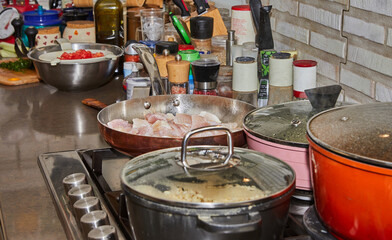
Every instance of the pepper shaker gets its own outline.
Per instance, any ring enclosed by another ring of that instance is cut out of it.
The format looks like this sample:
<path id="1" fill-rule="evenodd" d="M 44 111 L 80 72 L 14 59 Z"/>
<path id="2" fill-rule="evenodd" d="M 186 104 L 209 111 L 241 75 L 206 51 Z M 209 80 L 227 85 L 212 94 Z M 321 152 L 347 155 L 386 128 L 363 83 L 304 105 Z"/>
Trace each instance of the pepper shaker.
<path id="1" fill-rule="evenodd" d="M 177 54 L 174 60 L 167 62 L 168 75 L 170 94 L 185 94 L 189 93 L 189 81 L 188 83 L 189 78 L 190 62 L 188 61 L 182 60 L 182 57 L 178 54 Z"/>

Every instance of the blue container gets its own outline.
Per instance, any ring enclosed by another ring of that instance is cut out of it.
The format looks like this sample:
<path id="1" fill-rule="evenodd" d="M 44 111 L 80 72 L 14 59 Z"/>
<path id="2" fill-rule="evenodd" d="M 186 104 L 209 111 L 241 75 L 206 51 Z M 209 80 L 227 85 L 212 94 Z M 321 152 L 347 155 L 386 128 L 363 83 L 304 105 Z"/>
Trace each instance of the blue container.
<path id="1" fill-rule="evenodd" d="M 29 26 L 32 26 L 38 29 L 41 28 L 53 26 L 59 26 L 60 31 L 62 32 L 63 30 L 62 19 L 61 21 L 60 15 L 59 17 L 60 12 L 56 10 L 46 10 L 41 6 L 39 6 L 36 10 L 32 11 L 28 11 L 23 13 L 24 24 L 22 30 L 22 39 L 25 45 L 28 46 L 28 41 L 27 37 L 24 32 Z"/>

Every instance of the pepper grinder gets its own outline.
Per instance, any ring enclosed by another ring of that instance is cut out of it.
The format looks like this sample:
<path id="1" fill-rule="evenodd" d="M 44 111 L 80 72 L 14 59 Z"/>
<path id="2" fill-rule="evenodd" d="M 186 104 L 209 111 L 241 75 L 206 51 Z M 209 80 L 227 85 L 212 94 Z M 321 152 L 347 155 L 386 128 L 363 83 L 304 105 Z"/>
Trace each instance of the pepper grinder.
<path id="1" fill-rule="evenodd" d="M 182 60 L 182 57 L 178 54 L 177 53 L 174 60 L 167 62 L 168 77 L 169 83 L 170 94 L 185 94 L 189 93 L 189 84 L 188 82 L 189 78 L 190 62 L 188 61 Z"/>
<path id="2" fill-rule="evenodd" d="M 36 43 L 35 38 L 36 40 L 36 35 L 38 34 L 38 30 L 34 27 L 33 26 L 29 26 L 26 30 L 25 28 L 25 33 L 28 39 L 28 41 L 30 49 L 34 47 L 35 47 Z"/>

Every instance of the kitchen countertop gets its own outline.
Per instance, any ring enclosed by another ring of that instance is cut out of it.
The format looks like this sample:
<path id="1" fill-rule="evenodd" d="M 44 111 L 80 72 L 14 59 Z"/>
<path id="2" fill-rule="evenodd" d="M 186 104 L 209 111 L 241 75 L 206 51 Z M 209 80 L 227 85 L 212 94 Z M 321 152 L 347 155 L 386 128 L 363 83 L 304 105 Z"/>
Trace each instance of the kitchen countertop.
<path id="1" fill-rule="evenodd" d="M 126 95 L 121 86 L 122 77 L 118 77 L 107 84 L 97 89 L 78 93 L 72 92 L 62 92 L 41 82 L 22 86 L 0 86 L 0 135 L 1 139 L 0 150 L 0 215 L 4 222 L 0 224 L 4 228 L 7 239 L 38 239 L 43 240 L 66 239 L 65 233 L 57 215 L 52 200 L 37 163 L 38 156 L 43 153 L 81 149 L 91 149 L 109 147 L 100 135 L 96 117 L 98 110 L 83 105 L 81 101 L 86 98 L 95 98 L 107 104 L 114 103 L 125 99 Z"/>

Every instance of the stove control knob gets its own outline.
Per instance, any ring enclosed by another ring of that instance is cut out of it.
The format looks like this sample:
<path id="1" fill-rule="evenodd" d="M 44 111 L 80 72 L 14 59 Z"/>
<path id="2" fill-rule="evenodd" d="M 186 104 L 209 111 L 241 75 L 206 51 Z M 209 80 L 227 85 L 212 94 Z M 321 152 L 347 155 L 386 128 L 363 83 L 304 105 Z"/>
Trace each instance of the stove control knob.
<path id="1" fill-rule="evenodd" d="M 92 230 L 88 233 L 88 240 L 116 240 L 118 239 L 117 235 L 116 228 L 110 225 L 102 225 L 104 226 L 100 226 Z"/>

